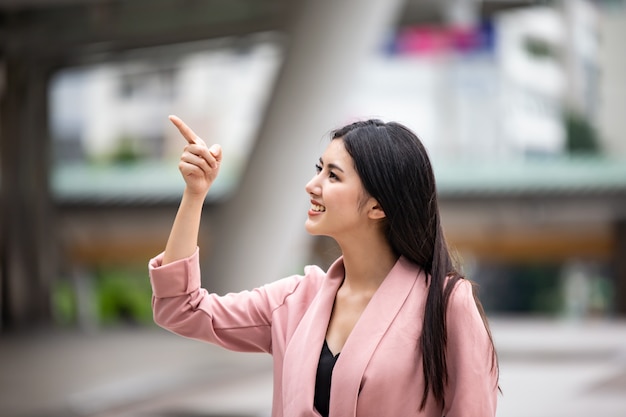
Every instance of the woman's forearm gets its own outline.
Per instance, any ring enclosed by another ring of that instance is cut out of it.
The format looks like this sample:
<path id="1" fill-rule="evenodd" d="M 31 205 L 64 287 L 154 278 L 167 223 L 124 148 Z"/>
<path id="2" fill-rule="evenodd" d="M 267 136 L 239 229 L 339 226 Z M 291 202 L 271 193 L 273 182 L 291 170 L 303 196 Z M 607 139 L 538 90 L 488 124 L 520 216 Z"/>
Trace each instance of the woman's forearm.
<path id="1" fill-rule="evenodd" d="M 185 190 L 168 239 L 163 257 L 162 264 L 167 264 L 191 256 L 197 248 L 201 214 L 205 198 L 211 186 L 218 174 L 222 156 L 221 146 L 215 144 L 208 148 L 205 142 L 200 138 L 181 120 L 175 116 L 170 116 L 170 119 L 178 129 L 188 143 L 184 150 L 179 163 L 179 169 L 186 184 Z"/>
<path id="2" fill-rule="evenodd" d="M 203 195 L 190 193 L 186 188 L 184 193 L 175 218 L 166 246 L 163 259 L 163 265 L 181 259 L 191 256 L 197 248 L 200 223 L 204 199 Z"/>

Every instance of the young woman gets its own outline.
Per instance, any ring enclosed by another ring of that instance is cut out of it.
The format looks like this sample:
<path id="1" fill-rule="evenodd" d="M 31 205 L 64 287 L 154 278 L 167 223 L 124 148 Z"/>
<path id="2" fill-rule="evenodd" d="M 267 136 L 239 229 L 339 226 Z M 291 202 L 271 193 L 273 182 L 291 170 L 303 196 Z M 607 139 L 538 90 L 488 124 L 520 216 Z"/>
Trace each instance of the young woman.
<path id="1" fill-rule="evenodd" d="M 399 123 L 371 120 L 353 123 L 335 131 L 329 144 L 316 166 L 317 172 L 306 186 L 311 202 L 305 226 L 309 234 L 330 236 L 337 241 L 343 255 L 325 272 L 316 266 L 306 267 L 303 275 L 287 277 L 251 291 L 219 296 L 200 288 L 197 239 L 203 201 L 219 170 L 222 157 L 219 145 L 208 146 L 179 119 L 170 117 L 188 142 L 178 165 L 187 185 L 164 252 L 150 261 L 155 322 L 177 334 L 213 343 L 232 350 L 271 353 L 274 365 L 273 417 L 358 416 L 488 417 L 495 415 L 498 389 L 498 369 L 497 358 L 485 316 L 469 282 L 455 270 L 441 229 L 434 177 L 427 152 L 415 134 Z"/>

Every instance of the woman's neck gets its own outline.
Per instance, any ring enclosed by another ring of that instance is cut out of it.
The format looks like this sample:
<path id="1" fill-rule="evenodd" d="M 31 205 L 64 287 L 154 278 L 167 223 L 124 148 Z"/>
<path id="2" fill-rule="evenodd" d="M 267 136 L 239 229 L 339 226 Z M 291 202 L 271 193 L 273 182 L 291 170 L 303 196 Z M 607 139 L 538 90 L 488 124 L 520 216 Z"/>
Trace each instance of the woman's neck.
<path id="1" fill-rule="evenodd" d="M 360 291 L 373 292 L 378 288 L 395 264 L 398 258 L 394 253 L 388 243 L 383 239 L 371 239 L 348 245 L 341 246 L 345 271 L 345 279 L 342 286 L 353 291 Z"/>

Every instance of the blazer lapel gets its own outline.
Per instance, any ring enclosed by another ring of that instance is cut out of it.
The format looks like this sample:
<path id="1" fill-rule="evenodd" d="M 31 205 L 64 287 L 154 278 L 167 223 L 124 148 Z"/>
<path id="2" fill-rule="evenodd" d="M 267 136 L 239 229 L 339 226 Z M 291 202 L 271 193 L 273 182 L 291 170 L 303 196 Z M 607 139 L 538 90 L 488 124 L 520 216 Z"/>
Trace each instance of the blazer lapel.
<path id="1" fill-rule="evenodd" d="M 420 273 L 419 268 L 401 256 L 371 299 L 348 338 L 334 367 L 331 386 L 330 405 L 330 416 L 336 416 L 347 417 L 356 415 L 356 406 L 363 374 L 367 365 L 377 346 L 405 302 Z M 329 320 L 319 318 L 319 322 L 324 322 L 326 327 Z M 325 326 L 322 332 L 327 331 Z"/>
<path id="2" fill-rule="evenodd" d="M 283 368 L 283 398 L 284 416 L 294 417 L 318 415 L 314 412 L 313 401 L 317 368 L 320 354 L 325 337 L 337 290 L 343 281 L 344 275 L 344 270 L 342 258 L 338 258 L 330 267 L 318 293 L 301 320 L 288 343 L 285 353 Z"/>

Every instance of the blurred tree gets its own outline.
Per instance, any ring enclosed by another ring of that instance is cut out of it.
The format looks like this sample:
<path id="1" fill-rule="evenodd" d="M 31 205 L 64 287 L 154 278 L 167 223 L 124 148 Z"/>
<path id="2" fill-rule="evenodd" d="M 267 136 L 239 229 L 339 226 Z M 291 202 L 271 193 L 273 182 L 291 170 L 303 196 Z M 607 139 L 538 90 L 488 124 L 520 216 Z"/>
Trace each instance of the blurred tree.
<path id="1" fill-rule="evenodd" d="M 122 323 L 123 324 L 139 324 L 148 325 L 152 323 L 152 313 L 150 301 L 152 292 L 149 280 L 145 279 L 145 273 L 142 265 L 134 268 L 130 267 L 112 267 L 102 268 L 98 271 L 97 284 L 98 317 L 100 324 L 107 325 Z"/>
<path id="2" fill-rule="evenodd" d="M 582 154 L 597 155 L 601 153 L 601 149 L 597 132 L 588 119 L 573 111 L 567 111 L 564 116 L 566 132 L 566 151 L 570 154 Z"/>
<path id="3" fill-rule="evenodd" d="M 552 44 L 546 40 L 541 38 L 535 37 L 526 37 L 524 40 L 524 48 L 530 56 L 536 59 L 555 59 L 558 55 L 557 48 Z"/>
<path id="4" fill-rule="evenodd" d="M 129 136 L 123 136 L 118 139 L 116 148 L 114 150 L 111 156 L 111 162 L 118 164 L 132 164 L 143 158 L 141 154 L 137 149 L 137 139 Z"/>

